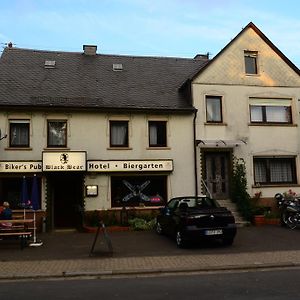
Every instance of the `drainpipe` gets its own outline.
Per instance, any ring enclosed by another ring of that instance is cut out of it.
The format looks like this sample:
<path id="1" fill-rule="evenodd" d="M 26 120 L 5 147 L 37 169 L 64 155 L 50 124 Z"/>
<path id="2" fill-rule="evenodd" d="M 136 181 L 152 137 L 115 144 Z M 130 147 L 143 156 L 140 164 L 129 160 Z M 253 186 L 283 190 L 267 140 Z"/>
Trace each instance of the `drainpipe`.
<path id="1" fill-rule="evenodd" d="M 196 123 L 197 111 L 196 109 L 194 113 L 193 124 L 193 131 L 194 149 L 194 169 L 195 187 L 195 196 L 198 196 L 198 183 L 197 166 L 197 150 L 196 133 Z"/>

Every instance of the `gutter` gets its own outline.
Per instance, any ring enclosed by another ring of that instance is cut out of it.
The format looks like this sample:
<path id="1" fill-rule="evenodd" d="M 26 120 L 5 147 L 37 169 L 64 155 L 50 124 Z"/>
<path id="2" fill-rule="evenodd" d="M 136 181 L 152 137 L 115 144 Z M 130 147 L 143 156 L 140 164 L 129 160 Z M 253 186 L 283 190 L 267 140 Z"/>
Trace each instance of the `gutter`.
<path id="1" fill-rule="evenodd" d="M 197 111 L 196 109 L 194 113 L 193 124 L 193 134 L 194 152 L 194 169 L 195 187 L 195 196 L 198 196 L 198 183 L 197 166 L 197 150 L 196 133 L 196 125 Z"/>

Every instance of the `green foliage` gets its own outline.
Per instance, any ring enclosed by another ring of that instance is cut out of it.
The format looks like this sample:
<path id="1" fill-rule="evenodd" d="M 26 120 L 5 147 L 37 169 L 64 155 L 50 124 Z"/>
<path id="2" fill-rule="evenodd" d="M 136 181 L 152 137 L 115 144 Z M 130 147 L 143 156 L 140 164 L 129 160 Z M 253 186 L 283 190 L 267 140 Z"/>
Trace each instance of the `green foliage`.
<path id="1" fill-rule="evenodd" d="M 112 226 L 117 225 L 119 224 L 117 216 L 115 211 L 102 211 L 100 217 L 102 221 L 105 225 L 106 226 Z"/>
<path id="2" fill-rule="evenodd" d="M 84 224 L 88 226 L 98 226 L 100 220 L 107 226 L 126 226 L 130 225 L 134 230 L 146 230 L 151 229 L 154 225 L 154 220 L 160 210 L 154 210 L 152 209 L 148 211 L 140 211 L 133 208 L 129 209 L 122 210 L 105 210 L 97 211 L 99 210 L 85 212 L 84 219 Z"/>
<path id="3" fill-rule="evenodd" d="M 253 217 L 253 206 L 251 202 L 251 198 L 247 191 L 247 185 L 246 170 L 245 161 L 240 158 L 234 158 L 233 163 L 233 167 L 231 187 L 231 197 L 232 201 L 236 203 L 238 209 L 241 214 L 247 221 L 251 221 Z"/>
<path id="4" fill-rule="evenodd" d="M 155 219 L 148 220 L 141 218 L 132 218 L 134 219 L 129 219 L 129 221 L 128 221 L 133 230 L 140 231 L 146 230 L 150 230 L 154 228 L 155 223 Z"/>
<path id="5" fill-rule="evenodd" d="M 280 213 L 277 211 L 268 211 L 264 213 L 265 217 L 265 218 L 269 219 L 273 219 L 280 218 Z"/>

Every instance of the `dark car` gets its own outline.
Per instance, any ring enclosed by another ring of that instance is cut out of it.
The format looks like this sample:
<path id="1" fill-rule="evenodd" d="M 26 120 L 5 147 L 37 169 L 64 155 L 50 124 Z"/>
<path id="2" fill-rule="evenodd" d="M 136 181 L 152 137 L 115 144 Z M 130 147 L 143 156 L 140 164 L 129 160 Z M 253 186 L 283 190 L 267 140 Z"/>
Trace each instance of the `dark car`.
<path id="1" fill-rule="evenodd" d="M 192 197 L 179 197 L 171 199 L 164 208 L 162 208 L 156 220 L 156 232 L 159 234 L 165 234 L 175 238 L 178 247 L 184 247 L 188 242 L 203 239 L 208 239 L 221 240 L 224 245 L 230 245 L 233 243 L 236 233 L 236 226 L 234 217 L 231 212 L 231 211 L 224 207 L 220 207 L 217 201 L 206 196 L 202 196 Z"/>

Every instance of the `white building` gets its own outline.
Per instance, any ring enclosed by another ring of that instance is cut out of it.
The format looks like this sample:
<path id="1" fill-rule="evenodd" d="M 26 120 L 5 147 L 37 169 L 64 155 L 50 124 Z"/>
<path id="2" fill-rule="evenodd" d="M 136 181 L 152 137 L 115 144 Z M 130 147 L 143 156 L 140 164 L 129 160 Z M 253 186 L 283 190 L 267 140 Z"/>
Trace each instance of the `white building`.
<path id="1" fill-rule="evenodd" d="M 195 110 L 188 96 L 178 90 L 182 82 L 192 73 L 200 69 L 207 63 L 207 59 L 193 59 L 117 56 L 96 54 L 96 46 L 84 46 L 84 53 L 57 52 L 12 48 L 5 48 L 0 63 L 0 108 L 1 112 L 0 127 L 2 135 L 7 134 L 7 138 L 1 139 L 0 174 L 0 201 L 9 201 L 14 209 L 19 208 L 22 182 L 24 175 L 30 192 L 32 179 L 35 173 L 39 180 L 42 211 L 46 212 L 48 228 L 72 227 L 80 225 L 82 208 L 86 211 L 113 209 L 119 211 L 123 205 L 137 208 L 141 205 L 152 208 L 163 205 L 170 197 L 195 193 L 196 186 L 195 175 L 193 121 Z"/>
<path id="2" fill-rule="evenodd" d="M 230 194 L 230 172 L 232 168 L 233 157 L 242 158 L 246 164 L 248 187 L 248 191 L 253 197 L 256 192 L 262 192 L 262 197 L 271 200 L 277 192 L 283 192 L 289 189 L 299 192 L 300 169 L 299 160 L 300 147 L 299 142 L 299 111 L 298 102 L 300 98 L 300 71 L 253 23 L 249 23 L 231 42 L 202 69 L 190 79 L 193 96 L 193 104 L 198 111 L 196 125 L 198 184 L 201 188 L 200 178 L 203 178 L 214 197 L 218 199 L 227 199 Z"/>

